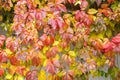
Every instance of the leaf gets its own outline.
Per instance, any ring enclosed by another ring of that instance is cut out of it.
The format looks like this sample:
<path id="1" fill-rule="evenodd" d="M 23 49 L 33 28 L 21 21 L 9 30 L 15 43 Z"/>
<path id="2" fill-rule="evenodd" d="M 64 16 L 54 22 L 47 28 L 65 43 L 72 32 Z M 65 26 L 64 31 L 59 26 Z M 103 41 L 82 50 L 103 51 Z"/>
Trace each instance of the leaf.
<path id="1" fill-rule="evenodd" d="M 68 54 L 72 57 L 76 57 L 76 55 L 75 51 L 69 51 Z"/>
<path id="2" fill-rule="evenodd" d="M 8 55 L 14 54 L 9 50 L 11 49 L 5 49 L 5 50 L 7 54 Z"/>
<path id="3" fill-rule="evenodd" d="M 24 80 L 24 77 L 21 75 L 17 75 L 17 73 L 14 77 L 14 80 Z"/>
<path id="4" fill-rule="evenodd" d="M 0 68 L 0 77 L 4 75 L 4 69 Z"/>
<path id="5" fill-rule="evenodd" d="M 60 78 L 61 77 L 67 73 L 64 71 L 60 71 L 62 72 L 58 72 L 57 74 Z"/>
<path id="6" fill-rule="evenodd" d="M 96 14 L 98 11 L 95 9 L 89 9 L 88 12 L 88 14 Z"/>
<path id="7" fill-rule="evenodd" d="M 117 44 L 120 43 L 120 33 L 118 34 L 114 37 L 112 38 L 112 42 Z"/>
<path id="8" fill-rule="evenodd" d="M 102 0 L 96 0 L 97 6 L 99 6 L 101 4 Z"/>
<path id="9" fill-rule="evenodd" d="M 74 3 L 75 6 L 82 3 L 80 2 L 82 1 L 76 1 L 75 5 Z"/>
<path id="10" fill-rule="evenodd" d="M 59 45 L 59 41 L 54 41 L 53 46 L 55 46 Z"/>
<path id="11" fill-rule="evenodd" d="M 2 63 L 1 66 L 1 68 L 5 68 L 9 67 L 10 64 L 8 63 Z"/>
<path id="12" fill-rule="evenodd" d="M 5 79 L 6 79 L 10 80 L 11 79 L 13 75 L 12 75 L 8 73 L 7 73 L 5 77 Z"/>
<path id="13" fill-rule="evenodd" d="M 106 32 L 106 34 L 108 37 L 109 39 L 112 35 L 112 32 L 109 28 Z"/>
<path id="14" fill-rule="evenodd" d="M 46 78 L 46 74 L 44 70 L 41 70 L 38 77 L 38 80 L 48 80 Z"/>
<path id="15" fill-rule="evenodd" d="M 47 65 L 47 61 L 49 60 L 46 59 L 43 64 L 43 66 L 46 66 Z"/>
<path id="16" fill-rule="evenodd" d="M 46 53 L 46 51 L 50 48 L 45 46 L 44 45 L 42 52 L 45 53 Z"/>

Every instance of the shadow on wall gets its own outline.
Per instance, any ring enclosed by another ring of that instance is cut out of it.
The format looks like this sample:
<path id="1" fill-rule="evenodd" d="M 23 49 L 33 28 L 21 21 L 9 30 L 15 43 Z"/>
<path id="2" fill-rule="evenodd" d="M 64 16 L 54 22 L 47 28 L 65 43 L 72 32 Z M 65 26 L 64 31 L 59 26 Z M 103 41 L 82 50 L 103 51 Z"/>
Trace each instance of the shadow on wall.
<path id="1" fill-rule="evenodd" d="M 6 35 L 6 31 L 0 26 L 0 35 Z"/>

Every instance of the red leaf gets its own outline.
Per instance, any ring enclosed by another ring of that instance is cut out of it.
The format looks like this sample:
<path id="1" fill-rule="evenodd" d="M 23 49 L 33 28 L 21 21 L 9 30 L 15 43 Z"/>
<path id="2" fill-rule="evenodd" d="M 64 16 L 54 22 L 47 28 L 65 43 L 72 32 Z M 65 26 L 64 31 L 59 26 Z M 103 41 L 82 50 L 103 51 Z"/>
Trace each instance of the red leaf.
<path id="1" fill-rule="evenodd" d="M 110 3 L 114 2 L 114 0 L 106 0 Z"/>
<path id="2" fill-rule="evenodd" d="M 0 78 L 3 74 L 4 76 L 4 69 L 0 68 Z"/>
<path id="3" fill-rule="evenodd" d="M 49 50 L 48 50 L 46 54 L 47 58 L 55 57 L 55 56 L 58 52 L 58 48 L 57 47 L 53 47 Z"/>
<path id="4" fill-rule="evenodd" d="M 41 59 L 40 58 L 35 56 L 35 57 L 32 58 L 32 65 L 35 66 L 39 66 L 41 63 Z"/>
<path id="5" fill-rule="evenodd" d="M 120 43 L 120 34 L 116 35 L 118 36 L 113 37 L 111 41 L 116 44 Z"/>
<path id="6" fill-rule="evenodd" d="M 115 44 L 111 42 L 107 41 L 109 42 L 105 42 L 103 46 L 104 53 L 105 52 L 107 52 L 113 50 L 113 49 L 115 46 Z"/>
<path id="7" fill-rule="evenodd" d="M 10 58 L 10 62 L 12 65 L 16 65 L 16 66 L 20 64 L 20 62 L 15 56 L 11 56 Z"/>

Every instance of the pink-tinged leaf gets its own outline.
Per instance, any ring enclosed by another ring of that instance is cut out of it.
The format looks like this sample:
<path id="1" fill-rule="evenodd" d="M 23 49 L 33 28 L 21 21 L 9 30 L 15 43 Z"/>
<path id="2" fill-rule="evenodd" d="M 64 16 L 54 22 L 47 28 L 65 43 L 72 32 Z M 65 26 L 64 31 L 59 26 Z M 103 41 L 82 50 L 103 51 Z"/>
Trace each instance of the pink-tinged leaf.
<path id="1" fill-rule="evenodd" d="M 26 71 L 25 67 L 21 66 L 18 66 L 16 69 L 16 73 L 18 73 L 22 75 L 24 75 L 25 69 Z"/>
<path id="2" fill-rule="evenodd" d="M 84 23 L 77 22 L 76 24 L 76 28 L 80 28 L 81 29 L 85 26 Z"/>
<path id="3" fill-rule="evenodd" d="M 0 51 L 0 63 L 6 62 L 7 60 L 7 56 L 5 52 L 1 50 Z"/>
<path id="4" fill-rule="evenodd" d="M 48 60 L 46 68 L 46 71 L 52 74 L 53 76 L 56 72 L 56 68 L 51 60 Z"/>
<path id="5" fill-rule="evenodd" d="M 104 43 L 103 48 L 104 52 L 107 52 L 113 50 L 113 49 L 115 46 L 115 44 L 111 42 L 108 41 Z"/>
<path id="6" fill-rule="evenodd" d="M 84 20 L 85 17 L 86 19 L 87 14 L 83 11 L 79 11 L 79 10 L 75 12 L 75 18 L 77 21 Z"/>
<path id="7" fill-rule="evenodd" d="M 70 70 L 62 77 L 62 80 L 73 80 L 74 78 L 74 71 Z"/>
<path id="8" fill-rule="evenodd" d="M 114 51 L 120 53 L 120 44 L 116 44 L 118 45 L 114 48 Z"/>
<path id="9" fill-rule="evenodd" d="M 67 30 L 67 33 L 73 34 L 74 33 L 72 28 L 70 26 Z"/>
<path id="10" fill-rule="evenodd" d="M 13 39 L 14 38 L 9 37 L 11 38 L 7 38 L 6 43 L 6 47 L 12 51 L 13 53 L 16 49 L 17 51 L 17 49 L 19 46 L 18 41 Z"/>
<path id="11" fill-rule="evenodd" d="M 64 33 L 63 35 L 62 33 L 62 38 L 69 43 L 70 41 L 71 38 L 72 40 L 73 34 L 68 33 Z"/>
<path id="12" fill-rule="evenodd" d="M 35 16 L 37 20 L 41 20 L 46 17 L 46 12 L 43 10 L 37 10 L 37 11 Z"/>
<path id="13" fill-rule="evenodd" d="M 56 4 L 58 9 L 60 10 L 58 11 L 66 12 L 67 11 L 66 7 L 62 4 Z"/>
<path id="14" fill-rule="evenodd" d="M 51 19 L 49 19 L 48 21 L 48 25 L 49 23 L 55 31 L 57 29 L 57 25 L 55 20 Z"/>
<path id="15" fill-rule="evenodd" d="M 78 22 L 79 21 L 80 15 L 79 16 L 80 12 L 78 9 L 75 14 L 75 18 Z"/>
<path id="16" fill-rule="evenodd" d="M 81 0 L 80 8 L 83 10 L 85 10 L 88 6 L 88 2 L 85 0 Z"/>
<path id="17" fill-rule="evenodd" d="M 48 50 L 46 54 L 47 58 L 55 57 L 58 52 L 58 48 L 57 47 L 53 47 L 49 50 Z"/>
<path id="18" fill-rule="evenodd" d="M 56 20 L 56 22 L 60 29 L 62 29 L 63 28 L 65 23 L 61 17 L 57 17 Z"/>
<path id="19" fill-rule="evenodd" d="M 97 6 L 99 6 L 101 4 L 102 0 L 96 0 Z"/>
<path id="20" fill-rule="evenodd" d="M 36 44 L 35 42 L 35 47 L 41 49 L 42 49 L 44 45 L 42 41 L 39 40 Z"/>
<path id="21" fill-rule="evenodd" d="M 26 75 L 26 80 L 38 80 L 38 72 L 35 70 L 31 71 L 28 71 Z"/>
<path id="22" fill-rule="evenodd" d="M 44 34 L 39 38 L 43 41 L 45 41 L 47 39 L 47 35 L 45 34 Z"/>
<path id="23" fill-rule="evenodd" d="M 60 66 L 60 64 L 58 60 L 54 60 L 53 63 L 56 68 L 59 68 Z"/>
<path id="24" fill-rule="evenodd" d="M 116 44 L 120 43 L 120 34 L 116 35 L 118 36 L 113 37 L 111 41 Z"/>

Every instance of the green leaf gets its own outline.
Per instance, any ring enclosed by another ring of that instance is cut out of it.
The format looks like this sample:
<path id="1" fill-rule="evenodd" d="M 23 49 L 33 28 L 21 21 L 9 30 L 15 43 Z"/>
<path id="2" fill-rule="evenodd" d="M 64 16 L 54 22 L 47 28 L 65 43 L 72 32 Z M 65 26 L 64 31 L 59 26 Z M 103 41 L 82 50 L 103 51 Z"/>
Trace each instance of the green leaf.
<path id="1" fill-rule="evenodd" d="M 88 14 L 96 14 L 98 11 L 95 9 L 89 9 L 88 12 Z"/>
<path id="2" fill-rule="evenodd" d="M 112 32 L 109 28 L 106 32 L 106 36 L 109 38 L 112 36 Z"/>

